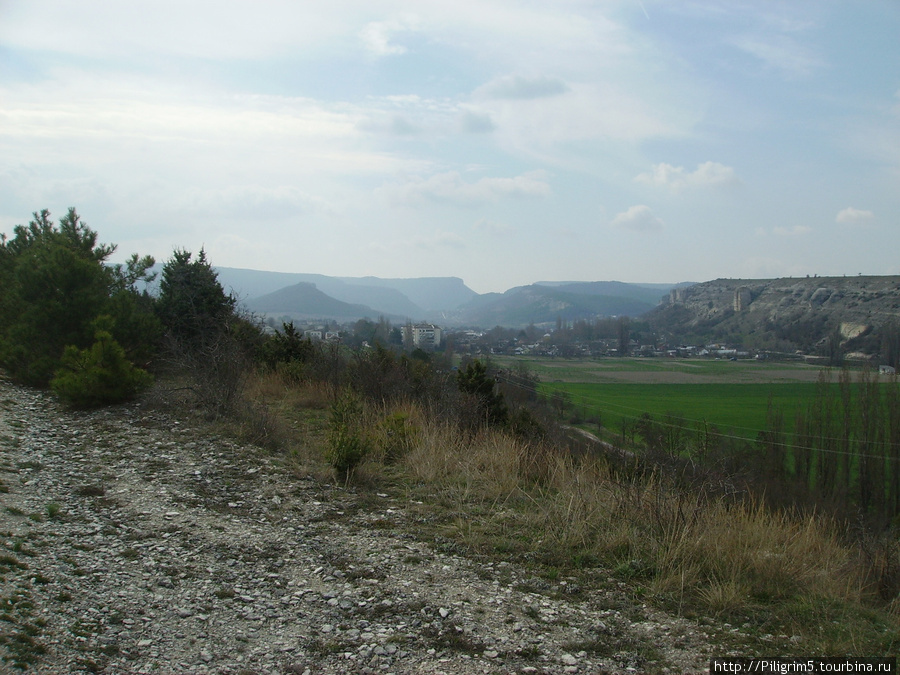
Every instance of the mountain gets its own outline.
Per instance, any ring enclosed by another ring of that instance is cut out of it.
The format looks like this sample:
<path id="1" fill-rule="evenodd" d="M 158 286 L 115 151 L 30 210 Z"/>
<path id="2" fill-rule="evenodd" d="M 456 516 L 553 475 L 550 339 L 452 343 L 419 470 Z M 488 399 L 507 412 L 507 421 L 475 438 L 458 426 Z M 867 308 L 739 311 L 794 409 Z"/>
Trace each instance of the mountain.
<path id="1" fill-rule="evenodd" d="M 514 288 L 506 292 L 480 295 L 466 286 L 462 279 L 454 277 L 397 278 L 361 277 L 333 277 L 319 274 L 272 272 L 239 268 L 215 267 L 219 280 L 226 292 L 232 293 L 250 310 L 260 314 L 297 319 L 330 319 L 345 321 L 383 316 L 394 322 L 425 321 L 440 323 L 446 326 L 462 325 L 488 327 L 499 325 L 514 327 L 534 324 L 553 324 L 559 318 L 569 321 L 617 315 L 639 316 L 656 306 L 662 297 L 677 286 L 672 284 L 635 284 L 616 282 L 546 282 Z"/>
<path id="2" fill-rule="evenodd" d="M 444 313 L 458 308 L 479 295 L 464 284 L 463 280 L 457 277 L 436 277 L 383 279 L 375 277 L 363 277 L 355 279 L 343 278 L 346 282 L 364 284 L 394 289 L 402 293 L 418 306 L 431 313 Z"/>
<path id="3" fill-rule="evenodd" d="M 670 284 L 638 284 L 613 281 L 596 281 L 594 282 L 537 282 L 537 285 L 552 287 L 560 291 L 578 294 L 626 298 L 646 303 L 652 308 L 659 304 L 662 299 L 667 296 L 672 288 L 691 285 L 690 283 L 674 285 Z"/>
<path id="4" fill-rule="evenodd" d="M 860 276 L 843 277 L 784 278 L 764 280 L 720 279 L 672 290 L 666 302 L 644 317 L 655 328 L 668 334 L 675 340 L 697 344 L 707 342 L 731 342 L 749 347 L 783 351 L 822 352 L 837 341 L 843 351 L 861 351 L 875 354 L 880 348 L 885 328 L 900 322 L 900 276 Z"/>
<path id="5" fill-rule="evenodd" d="M 313 283 L 301 282 L 246 302 L 247 307 L 254 312 L 288 318 L 292 320 L 323 319 L 333 319 L 339 321 L 353 321 L 365 317 L 376 317 L 377 313 L 367 306 L 343 302 L 323 293 Z"/>
<path id="6" fill-rule="evenodd" d="M 400 316 L 414 320 L 422 320 L 456 308 L 477 295 L 457 277 L 443 277 L 400 279 L 384 279 L 376 277 L 334 277 L 316 274 L 269 272 L 237 268 L 216 267 L 220 282 L 226 290 L 235 294 L 244 302 L 298 283 L 312 283 L 322 292 L 345 303 L 367 305 L 374 318 L 380 314 Z"/>
<path id="7" fill-rule="evenodd" d="M 663 293 L 619 282 L 598 282 L 594 283 L 568 283 L 553 287 L 545 283 L 513 288 L 502 294 L 486 294 L 475 298 L 455 312 L 450 318 L 458 325 L 522 327 L 531 324 L 553 324 L 560 318 L 566 321 L 589 320 L 600 317 L 624 315 L 635 317 L 650 311 L 658 304 Z"/>

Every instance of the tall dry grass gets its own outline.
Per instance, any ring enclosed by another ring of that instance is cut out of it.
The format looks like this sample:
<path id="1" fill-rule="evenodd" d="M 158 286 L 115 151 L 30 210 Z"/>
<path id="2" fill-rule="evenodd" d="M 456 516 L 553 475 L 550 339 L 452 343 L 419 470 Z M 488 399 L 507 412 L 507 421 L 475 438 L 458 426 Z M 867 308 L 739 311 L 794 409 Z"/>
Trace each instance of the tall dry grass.
<path id="1" fill-rule="evenodd" d="M 403 466 L 413 479 L 454 494 L 458 502 L 474 501 L 497 504 L 496 511 L 480 516 L 489 521 L 493 516 L 507 523 L 511 503 L 523 511 L 517 520 L 526 537 L 562 561 L 589 556 L 614 568 L 622 575 L 641 581 L 653 595 L 714 613 L 725 612 L 754 603 L 770 603 L 797 596 L 826 597 L 842 602 L 858 602 L 866 591 L 866 574 L 856 549 L 845 541 L 840 528 L 827 518 L 772 511 L 761 504 L 707 496 L 680 488 L 658 475 L 642 481 L 620 482 L 601 458 L 574 458 L 551 449 L 524 442 L 501 431 L 484 430 L 471 437 L 449 425 L 433 424 L 419 416 L 420 439 L 403 459 Z M 488 531 L 490 523 L 485 521 L 481 530 Z"/>
<path id="2" fill-rule="evenodd" d="M 832 614 L 828 623 L 845 631 L 835 638 L 830 628 L 808 645 L 839 654 L 857 644 L 858 631 L 869 631 L 865 602 L 880 594 L 886 605 L 891 603 L 881 582 L 892 569 L 900 569 L 900 550 L 894 541 L 866 553 L 828 518 L 770 510 L 759 503 L 712 496 L 683 488 L 659 473 L 649 477 L 623 479 L 602 456 L 576 456 L 553 445 L 523 439 L 495 428 L 469 432 L 414 403 L 366 404 L 363 424 L 370 431 L 373 450 L 356 475 L 360 485 L 395 486 L 412 492 L 436 517 L 425 520 L 462 543 L 512 555 L 522 553 L 557 568 L 599 565 L 677 611 L 745 620 L 756 606 L 761 621 L 791 623 L 796 609 L 827 608 Z M 276 372 L 251 380 L 251 395 L 267 402 L 288 434 L 287 453 L 295 470 L 325 478 L 331 476 L 324 457 L 329 408 L 337 392 L 326 385 L 299 381 Z M 819 629 L 817 617 L 798 618 L 810 635 Z M 845 618 L 851 616 L 860 628 L 843 629 Z"/>

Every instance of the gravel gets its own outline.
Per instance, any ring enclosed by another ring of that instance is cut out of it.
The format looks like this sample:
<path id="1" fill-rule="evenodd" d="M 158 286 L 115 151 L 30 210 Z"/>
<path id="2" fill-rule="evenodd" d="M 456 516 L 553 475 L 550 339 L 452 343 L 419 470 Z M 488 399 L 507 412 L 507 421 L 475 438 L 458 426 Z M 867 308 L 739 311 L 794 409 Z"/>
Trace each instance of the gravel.
<path id="1" fill-rule="evenodd" d="M 0 670 L 39 672 L 283 674 L 378 673 L 581 673 L 704 672 L 716 640 L 713 629 L 633 603 L 609 578 L 599 591 L 580 590 L 572 580 L 545 580 L 514 564 L 468 557 L 454 544 L 416 536 L 416 509 L 400 497 L 356 491 L 287 473 L 276 455 L 207 433 L 191 422 L 133 404 L 88 413 L 64 411 L 51 396 L 0 380 L 0 611 Z"/>

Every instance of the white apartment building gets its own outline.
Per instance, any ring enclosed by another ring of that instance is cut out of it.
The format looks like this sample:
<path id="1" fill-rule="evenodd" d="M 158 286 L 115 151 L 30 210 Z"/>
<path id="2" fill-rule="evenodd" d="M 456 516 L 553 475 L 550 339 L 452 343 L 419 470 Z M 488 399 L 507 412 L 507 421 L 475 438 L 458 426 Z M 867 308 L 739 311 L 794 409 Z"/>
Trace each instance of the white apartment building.
<path id="1" fill-rule="evenodd" d="M 407 324 L 402 327 L 403 342 L 406 347 L 417 347 L 426 350 L 432 349 L 441 345 L 442 341 L 442 329 L 438 326 L 431 324 Z"/>

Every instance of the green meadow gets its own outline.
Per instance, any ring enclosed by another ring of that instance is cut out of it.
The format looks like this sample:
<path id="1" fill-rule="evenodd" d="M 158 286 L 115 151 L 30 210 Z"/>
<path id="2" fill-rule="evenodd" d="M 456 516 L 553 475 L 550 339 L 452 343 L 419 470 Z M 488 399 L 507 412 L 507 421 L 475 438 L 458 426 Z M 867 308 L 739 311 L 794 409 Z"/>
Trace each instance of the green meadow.
<path id="1" fill-rule="evenodd" d="M 541 384 L 541 392 L 548 396 L 560 391 L 568 395 L 573 406 L 583 418 L 598 418 L 607 429 L 619 430 L 623 419 L 634 420 L 646 412 L 656 419 L 671 415 L 690 428 L 705 423 L 716 427 L 721 431 L 752 439 L 766 427 L 767 414 L 770 400 L 776 410 L 782 410 L 787 428 L 792 428 L 796 411 L 814 397 L 816 384 L 810 383 L 746 384 L 647 384 L 627 383 L 605 384 L 575 383 Z"/>
<path id="2" fill-rule="evenodd" d="M 498 366 L 515 369 L 521 363 L 540 378 L 539 391 L 550 399 L 563 394 L 582 419 L 600 420 L 603 426 L 612 431 L 620 431 L 623 421 L 635 420 L 646 412 L 658 420 L 670 415 L 681 418 L 689 428 L 706 423 L 724 432 L 751 439 L 765 429 L 769 403 L 782 412 L 786 428 L 792 428 L 796 411 L 805 407 L 815 397 L 816 383 L 822 368 L 801 363 L 768 363 L 706 359 L 657 359 L 623 358 L 567 360 L 563 359 L 516 357 L 492 359 Z M 838 374 L 834 371 L 831 382 L 837 383 Z"/>

